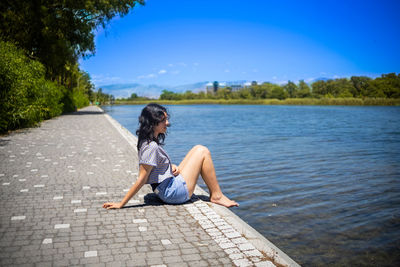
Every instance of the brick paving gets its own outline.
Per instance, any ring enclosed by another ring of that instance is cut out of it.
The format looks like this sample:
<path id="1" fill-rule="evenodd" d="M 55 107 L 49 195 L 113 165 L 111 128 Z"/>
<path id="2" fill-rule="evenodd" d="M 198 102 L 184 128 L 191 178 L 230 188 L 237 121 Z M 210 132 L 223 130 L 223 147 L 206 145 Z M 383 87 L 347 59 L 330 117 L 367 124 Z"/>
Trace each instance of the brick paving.
<path id="1" fill-rule="evenodd" d="M 137 177 L 138 173 L 137 153 L 133 146 L 134 138 L 117 130 L 119 124 L 112 121 L 99 108 L 92 106 L 71 114 L 61 116 L 42 123 L 40 127 L 18 131 L 0 138 L 0 266 L 60 266 L 83 265 L 106 266 L 275 266 L 271 259 L 275 256 L 259 250 L 220 215 L 215 210 L 210 203 L 195 197 L 187 204 L 179 205 L 168 205 L 163 203 L 153 194 L 149 185 L 145 185 L 130 201 L 125 208 L 118 210 L 106 210 L 101 207 L 103 203 L 109 201 L 120 201 Z"/>

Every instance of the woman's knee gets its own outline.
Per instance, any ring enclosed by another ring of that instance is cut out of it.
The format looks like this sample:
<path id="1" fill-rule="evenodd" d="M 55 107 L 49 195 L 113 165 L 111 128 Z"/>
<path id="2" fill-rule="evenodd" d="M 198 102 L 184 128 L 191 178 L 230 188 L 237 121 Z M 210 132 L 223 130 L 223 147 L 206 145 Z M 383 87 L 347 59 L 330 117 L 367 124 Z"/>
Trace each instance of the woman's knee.
<path id="1" fill-rule="evenodd" d="M 209 149 L 205 146 L 201 145 L 197 145 L 192 148 L 198 153 L 205 154 L 203 155 L 207 154 L 211 154 L 210 153 Z"/>

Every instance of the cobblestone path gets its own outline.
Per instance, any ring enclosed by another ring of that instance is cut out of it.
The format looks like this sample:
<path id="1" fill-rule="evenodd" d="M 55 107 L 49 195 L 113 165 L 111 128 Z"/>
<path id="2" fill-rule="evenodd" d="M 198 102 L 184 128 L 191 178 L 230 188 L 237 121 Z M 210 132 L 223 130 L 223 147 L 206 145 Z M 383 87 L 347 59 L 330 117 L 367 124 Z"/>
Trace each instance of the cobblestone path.
<path id="1" fill-rule="evenodd" d="M 263 252 L 259 250 L 215 211 L 210 203 L 195 198 L 183 205 L 168 205 L 161 203 L 146 184 L 122 210 L 106 210 L 101 207 L 105 201 L 120 201 L 138 176 L 137 152 L 118 129 L 118 124 L 110 119 L 97 107 L 89 107 L 73 114 L 61 116 L 42 123 L 41 127 L 18 131 L 0 138 L 0 266 L 26 265 L 31 266 L 111 265 L 116 266 L 275 266 L 269 259 L 274 257 L 273 253 Z"/>

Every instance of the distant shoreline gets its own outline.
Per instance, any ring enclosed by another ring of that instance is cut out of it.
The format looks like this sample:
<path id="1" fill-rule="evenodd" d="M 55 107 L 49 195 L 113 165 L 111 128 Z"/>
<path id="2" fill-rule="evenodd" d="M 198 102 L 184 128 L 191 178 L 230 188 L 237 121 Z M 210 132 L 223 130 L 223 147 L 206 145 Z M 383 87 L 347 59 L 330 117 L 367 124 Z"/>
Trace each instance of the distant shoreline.
<path id="1" fill-rule="evenodd" d="M 208 104 L 231 105 L 337 105 L 360 106 L 400 106 L 400 99 L 388 98 L 319 98 L 321 99 L 313 98 L 289 98 L 284 100 L 274 99 L 258 99 L 254 100 L 246 99 L 202 99 L 180 100 L 162 100 L 148 99 L 150 100 L 115 101 L 114 104 L 119 105 L 141 105 L 151 103 L 153 102 L 166 105 L 185 105 Z"/>

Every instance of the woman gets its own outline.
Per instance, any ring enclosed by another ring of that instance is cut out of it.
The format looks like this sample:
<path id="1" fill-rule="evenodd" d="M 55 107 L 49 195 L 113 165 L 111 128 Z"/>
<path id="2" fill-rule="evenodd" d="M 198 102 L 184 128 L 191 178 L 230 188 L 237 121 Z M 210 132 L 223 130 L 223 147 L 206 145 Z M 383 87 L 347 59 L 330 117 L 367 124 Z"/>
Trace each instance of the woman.
<path id="1" fill-rule="evenodd" d="M 178 166 L 171 164 L 170 158 L 162 147 L 169 124 L 167 111 L 164 107 L 154 103 L 150 103 L 144 108 L 139 118 L 139 129 L 135 132 L 138 136 L 138 141 L 137 145 L 139 157 L 139 175 L 137 180 L 133 185 L 120 203 L 107 203 L 103 204 L 103 208 L 110 209 L 118 209 L 123 207 L 141 188 L 145 184 L 150 184 L 160 199 L 169 204 L 179 204 L 187 201 L 192 197 L 195 187 L 200 173 L 209 190 L 211 202 L 227 207 L 238 206 L 238 203 L 228 198 L 222 193 L 217 180 L 215 171 L 210 152 L 206 147 L 199 145 L 193 147 Z"/>

